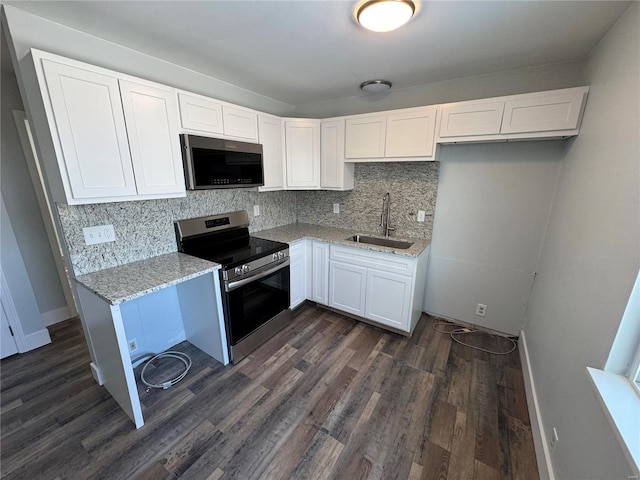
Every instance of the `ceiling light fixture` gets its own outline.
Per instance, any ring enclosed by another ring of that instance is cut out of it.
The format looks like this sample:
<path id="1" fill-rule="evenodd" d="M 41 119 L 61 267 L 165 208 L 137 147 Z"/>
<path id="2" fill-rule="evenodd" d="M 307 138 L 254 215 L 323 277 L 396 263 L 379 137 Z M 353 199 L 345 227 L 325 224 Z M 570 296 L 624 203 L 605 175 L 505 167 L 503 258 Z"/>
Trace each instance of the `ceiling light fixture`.
<path id="1" fill-rule="evenodd" d="M 387 91 L 391 88 L 392 84 L 390 81 L 384 80 L 369 80 L 371 81 L 366 81 L 360 84 L 360 88 L 363 92 L 368 93 L 379 93 Z"/>
<path id="2" fill-rule="evenodd" d="M 405 24 L 411 19 L 415 12 L 415 4 L 413 0 L 367 0 L 358 7 L 355 14 L 359 24 L 368 29 L 377 32 L 386 32 L 394 30 Z"/>

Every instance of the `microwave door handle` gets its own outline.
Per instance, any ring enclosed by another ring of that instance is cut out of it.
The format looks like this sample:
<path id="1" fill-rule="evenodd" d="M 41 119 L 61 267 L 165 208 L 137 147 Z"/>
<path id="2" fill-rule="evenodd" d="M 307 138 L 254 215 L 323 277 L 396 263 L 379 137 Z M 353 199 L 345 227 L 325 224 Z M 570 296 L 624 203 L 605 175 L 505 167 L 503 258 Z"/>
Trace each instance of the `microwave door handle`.
<path id="1" fill-rule="evenodd" d="M 230 292 L 247 284 L 254 281 L 265 277 L 281 269 L 290 265 L 290 261 L 288 257 L 286 260 L 274 267 L 253 276 L 232 282 L 225 282 L 225 292 Z"/>

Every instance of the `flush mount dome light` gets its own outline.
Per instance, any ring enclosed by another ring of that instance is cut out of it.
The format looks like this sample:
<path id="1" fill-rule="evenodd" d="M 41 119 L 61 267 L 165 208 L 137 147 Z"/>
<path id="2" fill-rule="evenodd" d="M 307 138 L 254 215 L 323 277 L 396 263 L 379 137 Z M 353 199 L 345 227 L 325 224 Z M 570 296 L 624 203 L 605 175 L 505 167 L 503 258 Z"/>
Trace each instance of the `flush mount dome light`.
<path id="1" fill-rule="evenodd" d="M 392 84 L 390 81 L 384 80 L 370 80 L 360 84 L 360 88 L 363 92 L 370 93 L 379 93 L 387 91 L 391 88 Z"/>
<path id="2" fill-rule="evenodd" d="M 358 7 L 356 13 L 356 19 L 363 27 L 376 32 L 386 32 L 394 30 L 405 24 L 411 19 L 415 12 L 415 3 L 411 0 L 368 0 Z"/>

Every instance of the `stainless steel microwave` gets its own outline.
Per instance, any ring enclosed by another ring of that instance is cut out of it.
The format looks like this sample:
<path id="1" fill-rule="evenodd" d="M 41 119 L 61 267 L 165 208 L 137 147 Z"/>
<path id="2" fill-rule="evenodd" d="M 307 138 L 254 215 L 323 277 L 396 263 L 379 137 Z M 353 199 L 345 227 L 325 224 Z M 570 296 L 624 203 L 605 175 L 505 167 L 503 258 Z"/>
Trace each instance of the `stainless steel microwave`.
<path id="1" fill-rule="evenodd" d="M 182 134 L 180 137 L 187 190 L 226 188 L 236 188 L 260 186 L 264 185 L 263 159 L 263 150 L 262 145 L 229 140 Z"/>

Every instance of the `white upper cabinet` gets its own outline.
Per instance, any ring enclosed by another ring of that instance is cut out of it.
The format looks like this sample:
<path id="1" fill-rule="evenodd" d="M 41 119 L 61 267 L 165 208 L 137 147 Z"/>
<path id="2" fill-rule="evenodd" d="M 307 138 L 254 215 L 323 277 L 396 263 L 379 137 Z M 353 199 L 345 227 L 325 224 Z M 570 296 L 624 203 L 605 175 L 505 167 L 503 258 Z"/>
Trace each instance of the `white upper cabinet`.
<path id="1" fill-rule="evenodd" d="M 185 186 L 178 133 L 178 113 L 173 90 L 159 88 L 136 82 L 120 80 L 120 87 L 132 161 L 135 175 L 138 194 L 184 193 Z"/>
<path id="2" fill-rule="evenodd" d="M 434 157 L 435 149 L 435 133 L 437 113 L 437 107 L 414 108 L 387 115 L 385 157 Z"/>
<path id="3" fill-rule="evenodd" d="M 438 106 L 396 110 L 369 115 L 360 115 L 353 117 L 348 117 L 346 121 L 345 157 L 352 162 L 361 159 L 365 161 L 393 161 L 432 160 L 435 156 L 435 134 Z"/>
<path id="4" fill-rule="evenodd" d="M 440 137 L 452 137 L 476 135 L 480 135 L 499 134 L 504 110 L 504 102 L 500 101 L 496 102 L 492 101 L 475 101 L 473 102 L 465 102 L 461 104 L 452 104 L 444 106 L 442 110 L 440 133 Z"/>
<path id="5" fill-rule="evenodd" d="M 320 189 L 320 121 L 311 119 L 287 119 L 284 121 L 285 127 L 286 174 L 286 189 Z"/>
<path id="6" fill-rule="evenodd" d="M 223 126 L 222 105 L 216 101 L 205 97 L 179 92 L 178 98 L 180 109 L 180 116 L 182 128 L 201 132 L 204 134 L 223 134 Z"/>
<path id="7" fill-rule="evenodd" d="M 136 195 L 136 189 L 118 83 L 118 78 L 78 66 L 65 64 L 51 59 L 43 59 L 42 63 L 49 101 L 45 103 L 63 182 L 68 198 L 59 200 L 69 203 L 86 203 L 102 197 Z"/>
<path id="8" fill-rule="evenodd" d="M 532 93 L 443 105 L 438 143 L 449 143 L 564 138 L 578 134 L 589 88 L 584 86 L 566 89 Z"/>
<path id="9" fill-rule="evenodd" d="M 268 115 L 258 114 L 258 125 L 259 141 L 263 146 L 264 186 L 258 188 L 260 191 L 283 190 L 285 186 L 284 177 L 284 152 L 282 140 L 283 135 L 282 122 L 281 118 Z"/>
<path id="10" fill-rule="evenodd" d="M 256 112 L 238 107 L 223 105 L 223 117 L 224 135 L 239 138 L 252 142 L 257 142 L 258 138 L 257 125 L 257 116 Z"/>
<path id="11" fill-rule="evenodd" d="M 44 155 L 43 162 L 52 190 L 54 201 L 71 204 L 81 204 L 185 196 L 185 188 L 182 163 L 178 140 L 177 106 L 173 89 L 108 70 L 32 49 L 34 61 L 57 162 Z"/>
<path id="12" fill-rule="evenodd" d="M 180 108 L 180 122 L 182 129 L 205 136 L 216 136 L 231 137 L 254 143 L 258 141 L 257 120 L 257 112 L 225 103 L 217 100 L 193 93 L 180 91 L 178 97 Z"/>
<path id="13" fill-rule="evenodd" d="M 381 115 L 366 115 L 346 119 L 346 131 L 345 158 L 384 158 L 386 133 L 386 115 Z"/>
<path id="14" fill-rule="evenodd" d="M 502 124 L 501 133 L 505 134 L 516 133 L 572 130 L 577 129 L 581 118 L 583 106 L 586 99 L 587 88 L 574 88 L 570 89 L 560 90 L 527 95 L 522 98 L 505 101 L 504 118 Z"/>
<path id="15" fill-rule="evenodd" d="M 335 120 L 322 120 L 321 123 L 321 188 L 331 190 L 349 190 L 353 189 L 354 183 L 354 165 L 351 163 L 345 163 L 345 119 L 337 119 Z"/>

